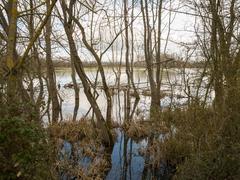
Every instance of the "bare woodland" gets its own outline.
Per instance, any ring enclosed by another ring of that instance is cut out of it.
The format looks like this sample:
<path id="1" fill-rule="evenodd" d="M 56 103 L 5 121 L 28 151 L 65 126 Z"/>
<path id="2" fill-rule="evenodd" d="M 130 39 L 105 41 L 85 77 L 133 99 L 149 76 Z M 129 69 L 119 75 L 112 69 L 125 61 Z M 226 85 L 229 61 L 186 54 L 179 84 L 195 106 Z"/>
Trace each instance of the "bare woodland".
<path id="1" fill-rule="evenodd" d="M 163 163 L 165 171 L 159 178 L 172 179 L 240 179 L 240 173 L 240 129 L 240 36 L 239 32 L 240 20 L 240 0 L 234 0 L 98 0 L 28 0 L 0 0 L 0 134 L 0 179 L 64 179 L 61 174 L 78 179 L 103 179 L 107 177 L 113 163 L 110 157 L 116 144 L 119 130 L 123 133 L 123 165 L 120 179 L 131 179 L 135 177 L 128 168 L 132 166 L 132 152 L 127 148 L 129 144 L 143 140 L 147 142 L 142 154 L 144 161 L 141 179 L 158 179 Z M 60 92 L 62 86 L 57 81 L 55 64 L 62 57 L 67 57 L 71 74 L 71 87 L 74 92 L 72 115 L 70 119 L 65 119 L 64 97 Z M 91 153 L 83 156 L 101 159 L 98 165 L 94 159 L 86 171 L 82 170 L 78 163 L 78 147 L 85 150 L 85 146 L 92 147 Z M 58 154 L 65 140 L 72 144 L 71 162 L 59 160 Z M 142 89 L 134 75 L 139 61 L 146 74 L 147 90 Z M 114 120 L 114 96 L 123 97 L 123 113 L 119 112 L 119 118 L 123 117 L 120 123 Z M 188 17 L 192 27 L 177 30 L 172 28 L 180 15 Z M 149 97 L 148 113 L 144 119 L 137 117 L 141 110 L 138 106 L 147 93 Z M 80 117 L 81 101 L 81 89 L 90 105 L 87 115 Z M 86 61 L 94 62 L 96 74 L 93 79 L 88 76 Z M 178 31 L 191 34 L 191 41 L 174 38 Z M 115 81 L 113 86 L 107 77 L 106 63 L 113 63 L 108 68 L 114 75 Z M 171 71 L 178 71 L 177 77 L 182 81 L 174 82 L 171 78 Z M 188 68 L 188 64 L 201 62 L 201 67 Z M 171 54 L 169 46 L 178 49 L 178 55 Z M 122 86 L 122 74 L 127 75 Z M 181 95 L 175 93 L 179 87 L 182 91 Z M 99 102 L 99 96 L 104 96 L 104 102 Z M 168 98 L 168 104 L 164 105 L 163 98 Z M 101 103 L 106 105 L 106 110 L 102 110 Z M 173 68 L 169 67 L 171 63 L 178 64 Z M 189 76 L 189 69 L 195 73 Z M 19 154 L 29 154 L 29 158 Z"/>

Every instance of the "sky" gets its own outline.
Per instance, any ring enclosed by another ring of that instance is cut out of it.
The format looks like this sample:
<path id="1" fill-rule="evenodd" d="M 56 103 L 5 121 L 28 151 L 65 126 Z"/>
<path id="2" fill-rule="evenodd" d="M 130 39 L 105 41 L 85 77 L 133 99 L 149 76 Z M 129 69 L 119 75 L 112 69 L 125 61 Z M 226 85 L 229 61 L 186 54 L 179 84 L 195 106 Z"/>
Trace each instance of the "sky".
<path id="1" fill-rule="evenodd" d="M 186 49 L 182 44 L 190 44 L 194 42 L 195 38 L 194 27 L 195 19 L 196 18 L 188 14 L 183 14 L 190 11 L 186 8 L 180 0 L 172 0 L 170 1 L 164 1 L 163 5 L 162 26 L 162 35 L 161 39 L 162 46 L 161 50 L 163 54 L 175 54 L 184 58 Z M 118 32 L 124 29 L 124 24 L 122 16 L 123 10 L 123 5 L 121 0 L 99 0 L 102 5 L 98 5 L 96 9 L 96 13 L 93 13 L 93 31 L 92 29 L 93 42 L 97 43 L 102 42 L 94 47 L 100 54 L 100 49 L 104 50 L 113 39 Z M 141 10 L 139 2 L 135 4 L 134 13 L 133 29 L 134 33 L 134 50 L 136 54 L 135 57 L 143 55 L 143 22 Z M 103 61 L 111 61 L 113 57 L 113 49 L 116 61 L 120 61 L 120 56 L 123 43 L 121 38 L 126 36 L 123 32 L 123 35 L 119 35 L 112 47 L 103 57 Z M 83 60 L 92 61 L 93 58 L 82 44 L 81 41 L 81 34 L 76 27 L 75 35 L 75 39 L 78 45 L 78 50 Z M 77 15 L 82 18 L 80 21 L 85 28 L 88 39 L 90 43 L 90 32 L 92 13 L 86 15 L 82 15 L 86 12 L 86 7 L 85 9 L 81 7 L 81 12 Z M 59 23 L 56 19 L 53 28 L 55 34 L 64 38 L 62 42 L 67 48 L 67 43 L 64 30 L 60 22 Z M 68 58 L 69 56 L 67 52 L 60 47 L 53 50 L 55 58 L 61 57 Z M 131 2 L 129 2 L 129 17 L 132 11 Z M 115 19 L 113 18 L 114 14 L 117 15 Z M 169 41 L 165 44 L 168 37 Z M 169 20 L 171 24 L 169 27 Z M 123 52 L 123 58 L 125 58 Z"/>
<path id="2" fill-rule="evenodd" d="M 79 4 L 78 7 L 80 10 L 77 14 L 81 19 L 80 21 L 85 28 L 88 40 L 90 42 L 91 33 L 93 37 L 92 40 L 96 44 L 95 47 L 98 53 L 104 50 L 115 37 L 118 32 L 124 30 L 124 24 L 122 15 L 123 13 L 123 0 L 98 0 L 97 8 L 95 9 L 96 13 L 87 13 L 87 8 Z M 163 0 L 163 7 L 162 21 L 161 54 L 175 54 L 184 58 L 187 49 L 181 44 L 190 44 L 194 42 L 195 38 L 194 27 L 195 21 L 195 17 L 179 12 L 189 12 L 189 9 L 184 6 L 183 1 L 185 0 Z M 55 17 L 56 12 L 52 18 L 53 22 L 52 49 L 54 59 L 60 59 L 58 58 L 69 59 L 69 52 L 67 39 L 61 22 Z M 134 13 L 133 29 L 134 39 L 134 47 L 135 57 L 143 55 L 143 22 L 140 3 L 135 4 Z M 103 61 L 111 61 L 115 57 L 116 61 L 120 61 L 121 50 L 124 43 L 125 42 L 121 39 L 125 37 L 124 31 L 123 34 L 119 35 L 112 47 L 103 57 Z M 78 51 L 82 59 L 88 61 L 92 61 L 93 58 L 86 48 L 81 44 L 81 34 L 76 26 L 74 36 L 78 49 Z M 130 17 L 132 10 L 132 2 L 129 0 L 128 12 Z M 88 0 L 86 6 L 92 6 L 90 5 L 96 1 L 92 0 Z M 91 20 L 93 16 L 92 33 L 90 32 Z M 55 41 L 56 37 L 61 42 L 61 46 Z M 61 9 L 59 4 L 57 4 L 56 8 Z M 122 58 L 126 58 L 124 56 L 125 52 L 123 50 L 123 54 Z M 154 3 L 158 0 L 150 0 Z M 44 39 L 41 40 L 44 46 Z M 168 37 L 169 41 L 165 44 Z M 112 17 L 116 15 L 115 19 Z M 171 24 L 169 27 L 169 20 Z"/>

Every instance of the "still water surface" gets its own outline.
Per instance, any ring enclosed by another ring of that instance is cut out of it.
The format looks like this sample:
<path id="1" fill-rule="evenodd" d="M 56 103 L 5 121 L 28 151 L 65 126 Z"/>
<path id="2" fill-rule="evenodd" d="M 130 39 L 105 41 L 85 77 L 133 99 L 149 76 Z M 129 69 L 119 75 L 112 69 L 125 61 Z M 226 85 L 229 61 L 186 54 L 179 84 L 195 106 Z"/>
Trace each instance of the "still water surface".
<path id="1" fill-rule="evenodd" d="M 71 74 L 71 68 L 57 68 L 56 71 L 56 80 L 60 87 L 59 92 L 63 101 L 62 106 L 62 110 L 64 119 L 68 119 L 72 117 L 74 106 L 74 89 L 70 88 L 64 88 L 64 84 L 72 83 Z M 123 117 L 122 117 L 124 110 L 124 91 L 120 91 L 119 93 L 114 93 L 112 98 L 113 102 L 113 120 L 116 121 L 121 122 Z M 147 76 L 147 72 L 145 68 L 134 68 L 134 81 L 136 86 L 140 92 L 140 93 L 144 91 L 149 93 L 149 84 Z M 77 81 L 80 85 L 80 92 L 79 96 L 80 98 L 80 102 L 78 114 L 78 118 L 84 117 L 91 107 L 84 93 L 83 88 L 81 85 L 81 81 L 76 74 Z M 170 90 L 168 85 L 170 80 L 172 83 L 180 80 L 176 75 L 177 71 L 173 69 L 164 72 L 162 79 L 163 87 L 162 85 L 162 90 L 168 92 L 166 91 Z M 149 109 L 150 101 L 150 96 L 140 95 L 140 101 L 137 107 L 138 113 L 138 117 L 142 116 L 146 116 Z M 112 68 L 105 68 L 105 72 L 106 78 L 108 85 L 113 86 L 117 85 L 116 78 L 116 74 L 114 73 Z M 99 95 L 97 101 L 101 110 L 105 116 L 106 110 L 106 97 L 102 89 L 97 88 Z M 97 73 L 97 68 L 85 68 L 88 77 L 94 84 Z M 123 86 L 127 84 L 127 77 L 124 68 L 121 68 L 120 83 Z M 169 102 L 169 98 L 166 97 L 162 99 L 161 105 L 166 106 Z M 98 74 L 98 85 L 101 86 L 101 78 Z M 132 102 L 134 102 L 134 98 L 132 98 Z M 90 116 L 93 113 L 89 113 Z"/>

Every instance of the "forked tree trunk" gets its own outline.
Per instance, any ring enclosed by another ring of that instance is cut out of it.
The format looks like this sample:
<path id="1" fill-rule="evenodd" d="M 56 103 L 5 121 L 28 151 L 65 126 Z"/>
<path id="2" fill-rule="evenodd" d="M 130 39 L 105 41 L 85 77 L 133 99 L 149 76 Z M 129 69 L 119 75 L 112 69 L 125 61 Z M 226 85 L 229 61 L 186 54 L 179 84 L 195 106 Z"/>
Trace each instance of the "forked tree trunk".
<path id="1" fill-rule="evenodd" d="M 63 21 L 65 31 L 67 36 L 70 50 L 71 57 L 71 61 L 72 61 L 75 67 L 77 73 L 83 85 L 84 91 L 85 94 L 91 106 L 92 107 L 97 119 L 96 125 L 100 133 L 100 137 L 101 139 L 107 146 L 112 148 L 114 143 L 113 140 L 112 134 L 111 134 L 110 130 L 106 124 L 103 116 L 98 105 L 94 96 L 91 91 L 91 87 L 88 81 L 88 79 L 84 69 L 83 66 L 82 62 L 78 54 L 76 46 L 73 37 L 72 26 L 72 22 L 71 20 L 73 15 L 70 13 L 72 13 L 71 9 L 72 8 L 68 9 L 66 3 L 63 1 L 61 1 L 61 5 L 63 10 L 64 22 Z M 67 18 L 67 9 L 68 11 L 69 18 Z"/>
<path id="2" fill-rule="evenodd" d="M 146 0 L 141 0 L 141 10 L 143 18 L 144 30 L 144 54 L 145 60 L 147 67 L 148 77 L 150 84 L 151 96 L 150 115 L 150 119 L 154 120 L 154 121 L 158 119 L 159 118 L 160 108 L 160 81 L 161 83 L 160 74 L 160 49 L 158 49 L 157 50 L 157 59 L 156 63 L 157 69 L 156 73 L 154 73 L 154 67 L 153 58 L 154 56 L 152 48 L 152 35 L 149 16 L 149 12 L 148 1 Z M 161 28 L 161 17 L 162 16 L 158 17 L 159 22 L 158 23 L 158 28 Z M 161 33 L 161 29 L 158 29 L 158 41 L 160 40 Z M 162 5 L 162 0 L 160 0 L 160 4 L 159 11 L 161 11 Z M 160 48 L 160 43 L 161 42 L 157 42 L 156 47 Z"/>

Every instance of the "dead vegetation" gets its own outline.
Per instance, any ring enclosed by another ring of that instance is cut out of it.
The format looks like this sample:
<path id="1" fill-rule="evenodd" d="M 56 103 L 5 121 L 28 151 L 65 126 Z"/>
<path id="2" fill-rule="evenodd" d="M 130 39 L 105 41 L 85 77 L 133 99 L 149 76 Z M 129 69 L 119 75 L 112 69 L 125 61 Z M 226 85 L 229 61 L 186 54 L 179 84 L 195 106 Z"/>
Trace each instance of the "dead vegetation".
<path id="1" fill-rule="evenodd" d="M 64 155 L 62 158 L 57 157 L 56 167 L 59 173 L 67 177 L 75 177 L 78 179 L 102 179 L 111 166 L 110 155 L 111 150 L 105 148 L 102 144 L 101 139 L 99 136 L 100 134 L 96 128 L 94 128 L 90 121 L 86 120 L 83 120 L 74 122 L 72 121 L 61 122 L 50 126 L 49 131 L 51 138 L 54 142 L 56 151 L 57 152 Z M 70 143 L 67 145 L 71 146 L 69 153 L 64 147 L 64 143 Z"/>
<path id="2" fill-rule="evenodd" d="M 164 134 L 164 135 L 168 133 L 168 130 L 164 123 L 160 123 L 159 121 L 145 121 L 141 120 L 139 121 L 133 121 L 126 123 L 125 123 L 121 126 L 124 131 L 125 131 L 126 135 L 136 141 L 138 141 L 151 136 L 151 135 L 155 135 Z"/>

